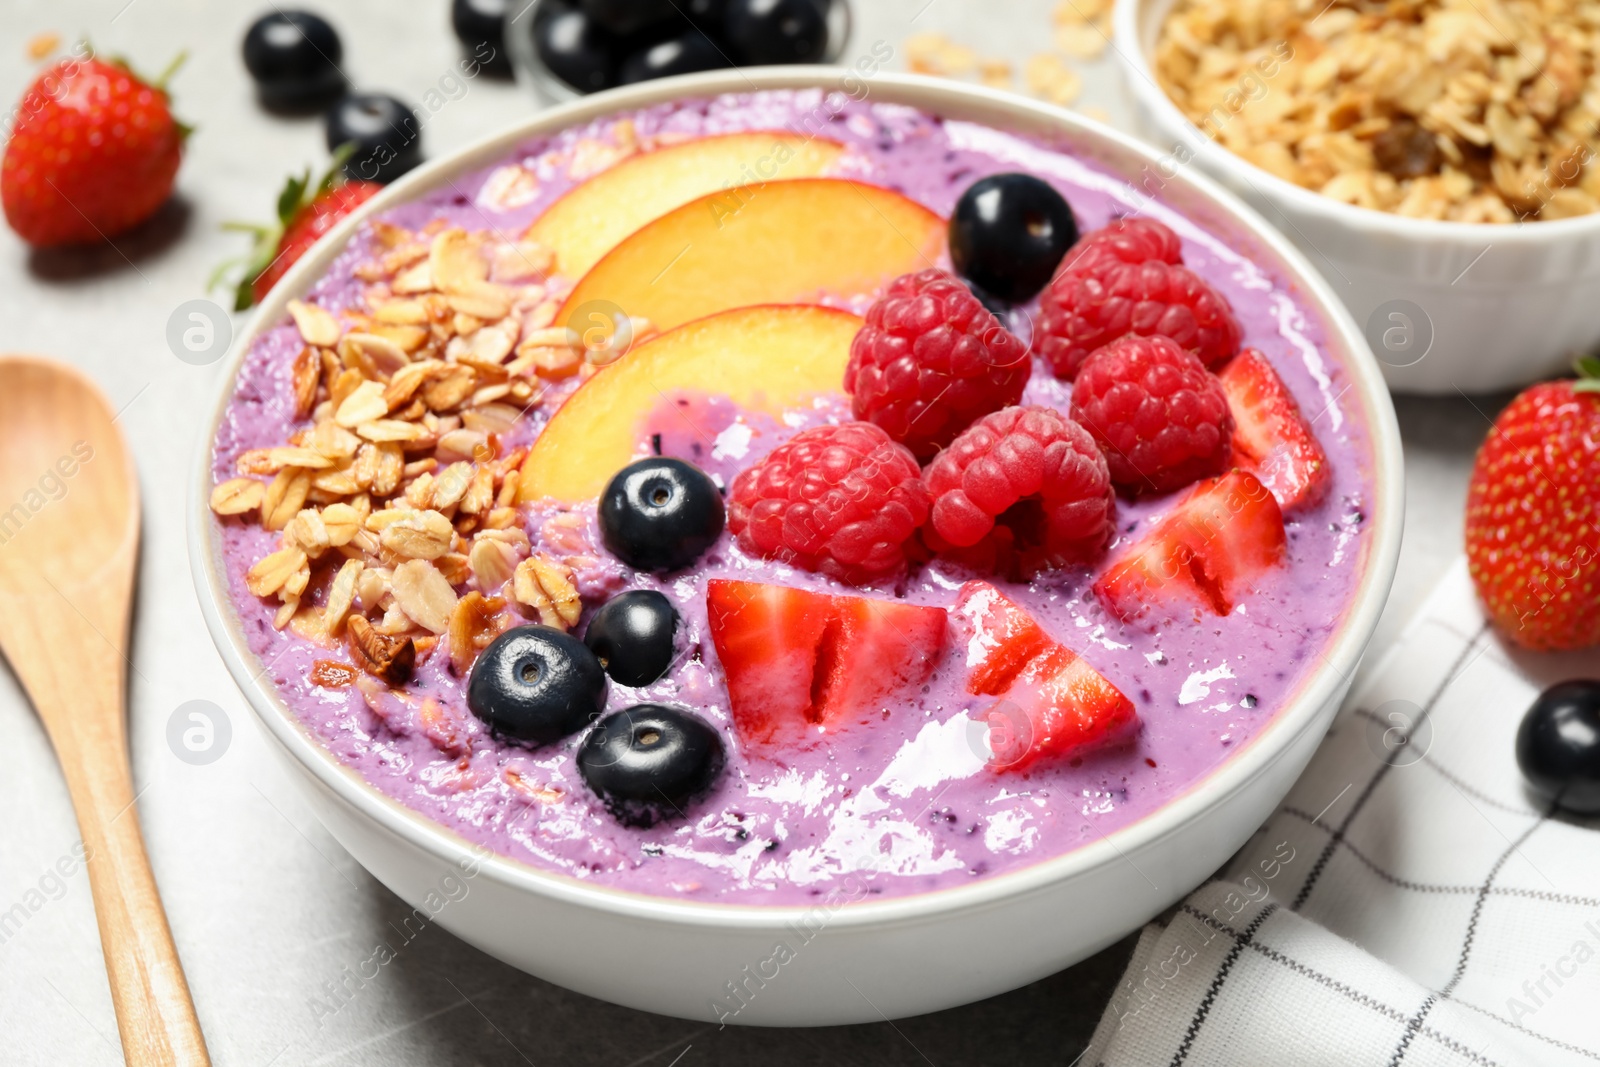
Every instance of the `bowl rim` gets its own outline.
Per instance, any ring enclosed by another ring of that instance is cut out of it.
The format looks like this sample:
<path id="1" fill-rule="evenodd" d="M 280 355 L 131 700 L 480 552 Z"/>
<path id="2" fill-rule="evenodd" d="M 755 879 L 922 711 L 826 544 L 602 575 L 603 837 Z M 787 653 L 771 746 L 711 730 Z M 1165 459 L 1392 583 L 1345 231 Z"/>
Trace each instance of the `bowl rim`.
<path id="1" fill-rule="evenodd" d="M 796 66 L 687 75 L 599 93 L 538 112 L 526 120 L 417 168 L 343 219 L 287 272 L 234 340 L 201 430 L 191 473 L 188 525 L 191 568 L 206 625 L 227 667 L 262 725 L 311 777 L 366 819 L 433 858 L 468 869 L 511 889 L 620 917 L 693 927 L 772 931 L 828 906 L 830 929 L 916 923 L 1047 891 L 1174 836 L 1206 811 L 1232 798 L 1287 751 L 1353 675 L 1387 599 L 1398 559 L 1404 505 L 1402 460 L 1397 418 L 1375 358 L 1347 311 L 1302 254 L 1243 202 L 1200 173 L 1183 173 L 1176 179 L 1269 251 L 1328 329 L 1326 345 L 1355 387 L 1373 455 L 1371 521 L 1363 574 L 1338 630 L 1320 649 L 1321 664 L 1251 741 L 1157 809 L 1087 845 L 971 884 L 871 901 L 783 905 L 687 901 L 591 883 L 495 853 L 386 795 L 344 764 L 286 706 L 245 641 L 229 591 L 210 507 L 212 445 L 245 356 L 257 336 L 286 317 L 286 304 L 309 290 L 365 219 L 499 160 L 521 143 L 607 115 L 672 101 L 762 90 L 842 90 L 851 68 Z M 1153 149 L 1118 131 L 1068 111 L 995 90 L 922 76 L 882 72 L 870 77 L 870 98 L 1009 129 L 1032 125 L 1080 143 L 1097 142 L 1134 159 L 1155 160 Z"/>
<path id="2" fill-rule="evenodd" d="M 1536 245 L 1568 239 L 1587 239 L 1600 235 L 1600 211 L 1567 219 L 1518 221 L 1506 223 L 1476 223 L 1415 218 L 1341 202 L 1276 176 L 1217 143 L 1183 113 L 1157 81 L 1140 31 L 1146 11 L 1164 4 L 1163 19 L 1177 0 L 1117 0 L 1114 6 L 1111 47 L 1120 60 L 1130 92 L 1149 110 L 1163 135 L 1179 139 L 1184 147 L 1207 159 L 1280 209 L 1290 207 L 1303 214 L 1324 214 L 1336 225 L 1360 231 L 1365 236 L 1398 236 L 1408 239 L 1448 240 L 1471 245 L 1475 254 L 1486 241 L 1496 244 Z"/>

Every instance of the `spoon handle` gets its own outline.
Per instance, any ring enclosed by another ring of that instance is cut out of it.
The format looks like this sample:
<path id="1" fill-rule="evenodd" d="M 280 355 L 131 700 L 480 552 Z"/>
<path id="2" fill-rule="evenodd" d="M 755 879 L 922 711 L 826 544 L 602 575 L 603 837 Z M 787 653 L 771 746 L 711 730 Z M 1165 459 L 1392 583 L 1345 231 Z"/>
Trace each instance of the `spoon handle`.
<path id="1" fill-rule="evenodd" d="M 123 721 L 121 679 L 82 678 L 71 697 L 74 707 L 44 714 L 62 766 L 85 847 L 96 916 L 126 1063 L 131 1067 L 208 1067 L 210 1060 L 145 849 L 137 815 Z"/>

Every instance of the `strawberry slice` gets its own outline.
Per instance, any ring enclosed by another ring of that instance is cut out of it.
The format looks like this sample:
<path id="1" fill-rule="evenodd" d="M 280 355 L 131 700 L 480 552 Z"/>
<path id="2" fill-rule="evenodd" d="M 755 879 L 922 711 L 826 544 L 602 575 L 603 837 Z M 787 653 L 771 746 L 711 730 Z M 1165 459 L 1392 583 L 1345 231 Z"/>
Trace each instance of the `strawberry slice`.
<path id="1" fill-rule="evenodd" d="M 1138 721 L 1132 702 L 1095 669 L 1066 646 L 1057 644 L 1029 663 L 1004 694 L 1003 699 L 986 712 L 992 754 L 988 765 L 994 771 L 1023 772 L 1039 761 L 1068 758 L 1092 748 L 1120 740 L 1131 734 Z"/>
<path id="2" fill-rule="evenodd" d="M 969 692 L 981 695 L 1002 694 L 1027 664 L 1055 644 L 1031 615 L 989 583 L 975 580 L 963 584 L 954 610 L 970 634 L 966 648 Z"/>
<path id="3" fill-rule="evenodd" d="M 825 726 L 840 726 L 865 712 L 879 712 L 892 696 L 920 687 L 932 673 L 943 652 L 948 629 L 947 610 L 864 597 L 833 596 L 833 628 L 825 634 L 817 657 L 811 713 L 815 721 Z"/>
<path id="4" fill-rule="evenodd" d="M 708 626 L 726 679 L 735 727 L 745 741 L 756 744 L 801 742 L 814 727 L 836 728 L 920 685 L 930 676 L 942 653 L 947 631 L 947 611 L 870 598 L 835 596 L 764 583 L 715 579 L 707 583 Z"/>
<path id="5" fill-rule="evenodd" d="M 1257 575 L 1281 562 L 1287 546 L 1281 510 L 1273 494 L 1252 474 L 1237 470 L 1199 484 L 1174 508 L 1110 565 L 1093 587 L 1110 611 L 1126 621 L 1136 621 L 1158 604 L 1187 600 L 1217 615 L 1229 615 Z"/>
<path id="6" fill-rule="evenodd" d="M 707 601 L 710 633 L 725 675 L 736 729 L 745 740 L 763 742 L 775 740 L 781 734 L 798 730 L 810 720 L 813 678 L 822 638 L 832 619 L 831 598 L 787 587 L 762 583 L 715 579 L 707 583 Z"/>
<path id="7" fill-rule="evenodd" d="M 1130 700 L 1075 652 L 1050 638 L 1031 615 L 987 582 L 973 581 L 963 585 L 954 611 L 967 640 L 968 691 L 1002 698 L 985 712 L 992 755 L 987 765 L 994 771 L 1023 771 L 1043 759 L 1062 759 L 1125 737 L 1137 726 L 1137 716 Z"/>
<path id="8" fill-rule="evenodd" d="M 1330 479 L 1326 455 L 1295 400 L 1266 357 L 1254 349 L 1244 349 L 1217 374 L 1236 423 L 1232 441 L 1234 466 L 1252 473 L 1271 491 L 1285 513 L 1316 504 L 1326 491 Z"/>

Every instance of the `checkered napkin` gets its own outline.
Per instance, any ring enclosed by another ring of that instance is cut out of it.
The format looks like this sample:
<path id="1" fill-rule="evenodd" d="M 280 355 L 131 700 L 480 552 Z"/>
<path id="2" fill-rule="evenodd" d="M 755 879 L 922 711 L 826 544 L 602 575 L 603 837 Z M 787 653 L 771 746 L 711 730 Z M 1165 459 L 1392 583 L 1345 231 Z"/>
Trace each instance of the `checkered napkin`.
<path id="1" fill-rule="evenodd" d="M 1081 1063 L 1114 1067 L 1245 1065 L 1592 1065 L 1600 1062 L 1600 822 L 1551 814 L 1523 788 L 1513 754 L 1514 735 L 1525 709 L 1544 686 L 1574 677 L 1600 677 L 1600 654 L 1536 655 L 1510 649 L 1486 626 L 1462 562 L 1441 582 L 1396 646 L 1362 677 L 1311 764 L 1280 809 L 1219 876 L 1146 931 Z"/>

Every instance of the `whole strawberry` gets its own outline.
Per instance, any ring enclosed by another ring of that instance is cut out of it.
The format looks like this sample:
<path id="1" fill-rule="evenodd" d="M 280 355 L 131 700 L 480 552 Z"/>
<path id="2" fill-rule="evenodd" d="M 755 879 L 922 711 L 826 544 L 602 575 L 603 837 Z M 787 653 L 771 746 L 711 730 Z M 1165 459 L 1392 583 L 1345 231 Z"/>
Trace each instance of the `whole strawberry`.
<path id="1" fill-rule="evenodd" d="M 346 153 L 336 154 L 333 165 L 316 185 L 311 185 L 309 172 L 288 179 L 277 200 L 278 222 L 269 226 L 230 223 L 228 227 L 256 234 L 256 245 L 246 264 L 244 275 L 236 287 L 235 310 L 243 310 L 261 301 L 282 276 L 324 233 L 383 188 L 380 184 L 360 180 L 344 181 L 340 176 Z M 227 271 L 234 263 L 225 264 L 219 273 Z"/>
<path id="2" fill-rule="evenodd" d="M 1504 409 L 1478 453 L 1469 487 L 1465 535 L 1470 574 L 1492 621 L 1508 639 L 1535 650 L 1565 650 L 1600 644 L 1600 444 L 1600 361 L 1584 360 L 1581 379 L 1538 384 L 1521 393 Z"/>
<path id="3" fill-rule="evenodd" d="M 171 116 L 165 84 L 182 57 L 160 78 L 147 84 L 122 65 L 72 55 L 50 66 L 29 86 L 17 110 L 18 118 L 0 164 L 0 196 L 8 223 L 30 245 L 46 247 L 88 243 L 115 237 L 149 218 L 171 194 L 187 130 Z"/>

